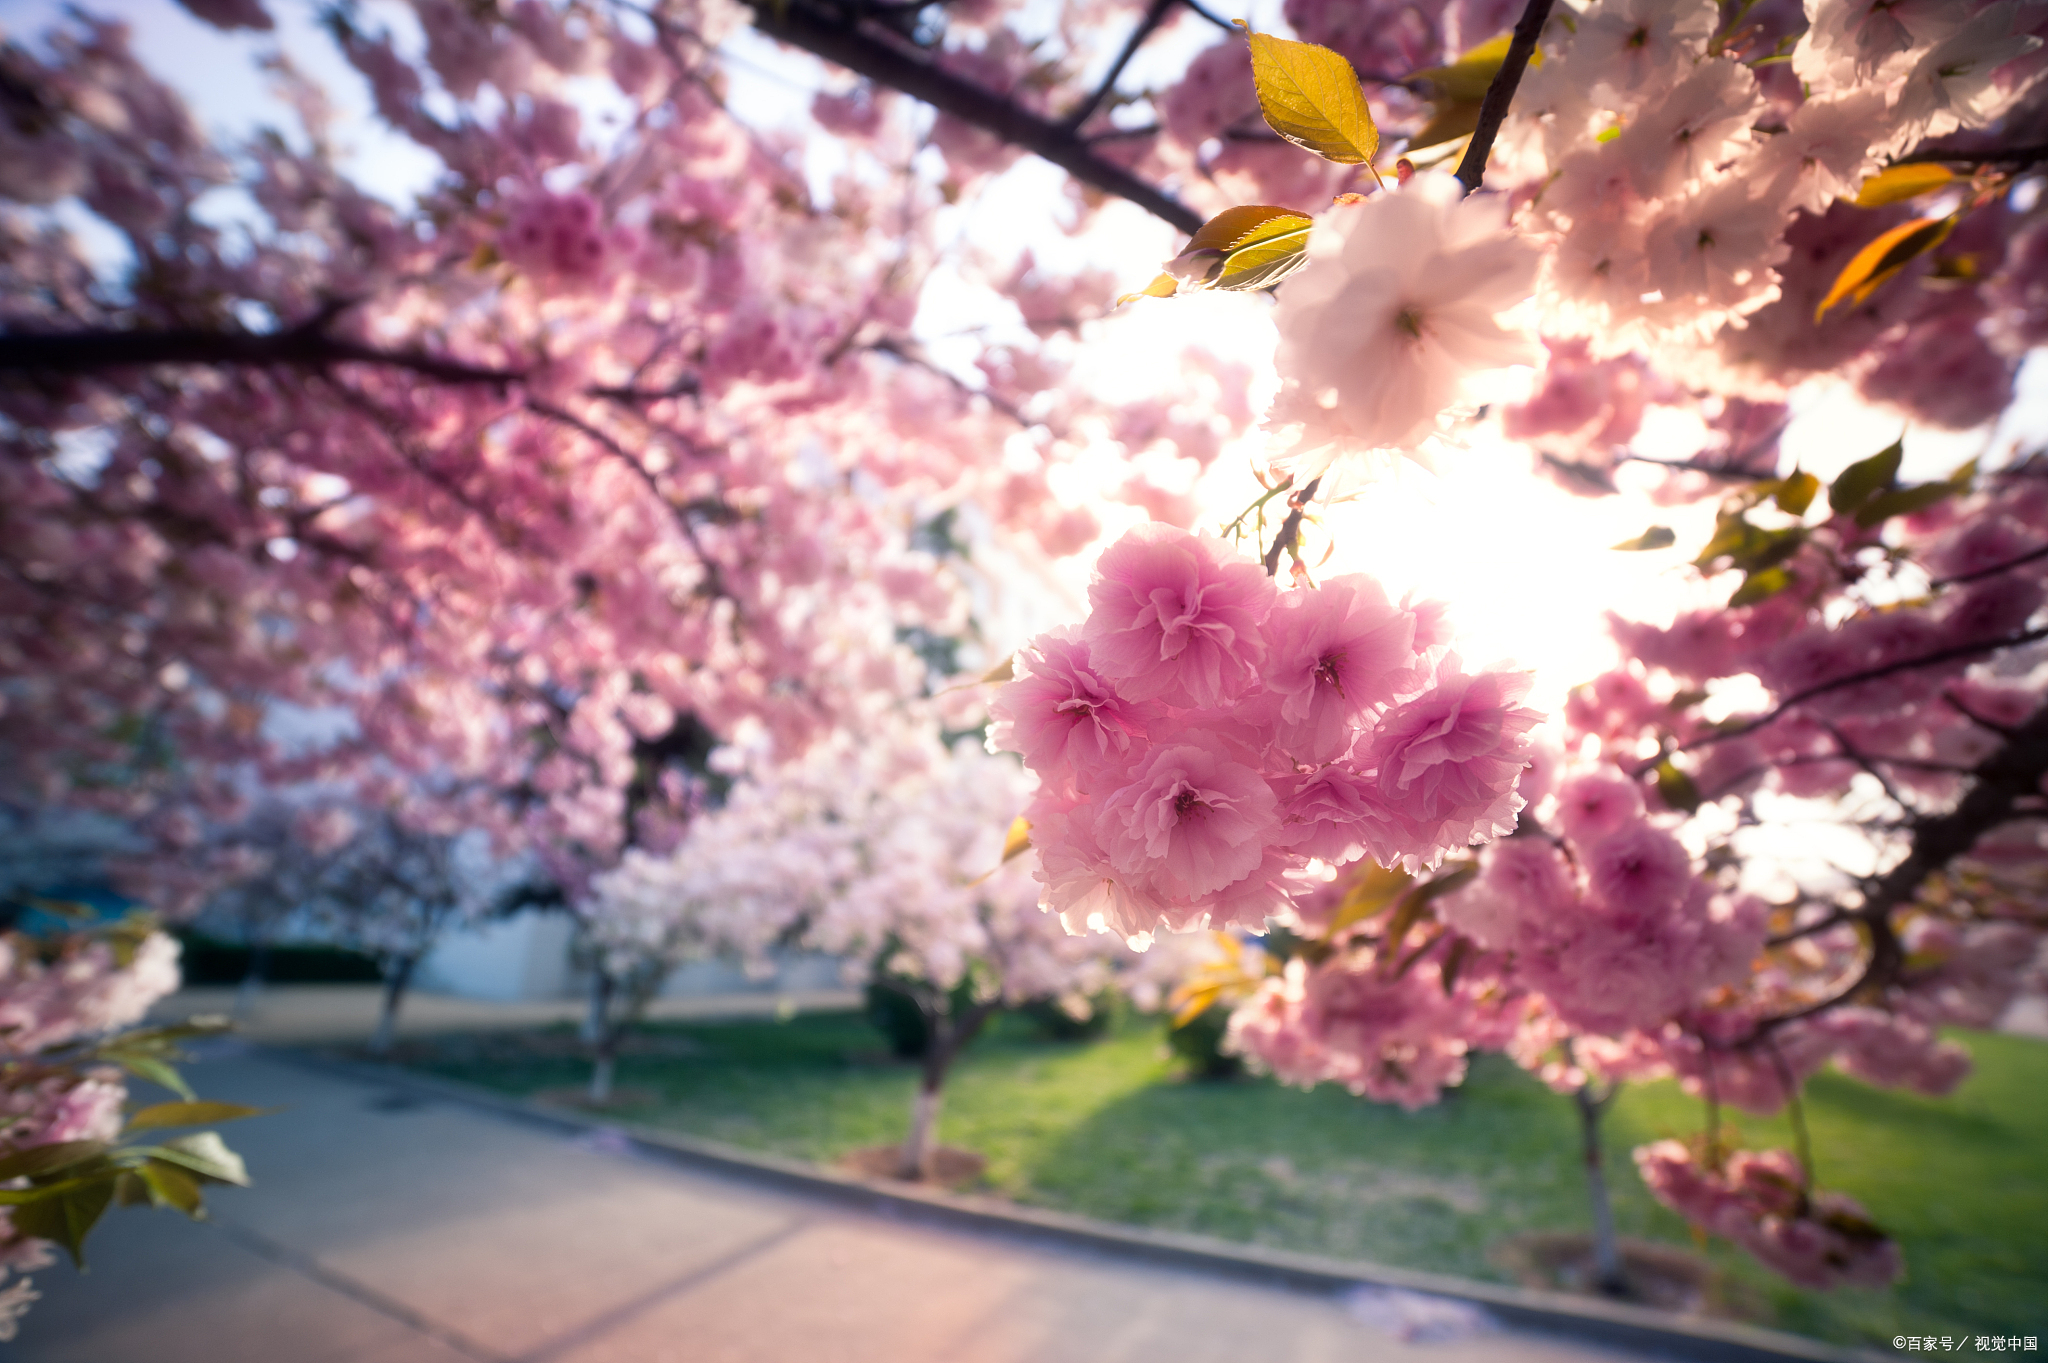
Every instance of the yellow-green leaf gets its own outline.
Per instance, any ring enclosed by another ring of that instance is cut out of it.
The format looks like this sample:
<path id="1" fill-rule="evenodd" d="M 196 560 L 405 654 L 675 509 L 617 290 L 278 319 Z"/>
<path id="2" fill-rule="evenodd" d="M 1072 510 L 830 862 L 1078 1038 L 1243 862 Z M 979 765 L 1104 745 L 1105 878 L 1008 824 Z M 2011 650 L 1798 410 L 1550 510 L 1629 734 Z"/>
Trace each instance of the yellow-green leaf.
<path id="1" fill-rule="evenodd" d="M 1296 210 L 1272 205 L 1237 205 L 1221 212 L 1203 224 L 1192 236 L 1183 251 L 1183 255 L 1205 250 L 1227 253 L 1269 235 L 1290 230 L 1296 225 L 1307 223 L 1309 218 Z"/>
<path id="2" fill-rule="evenodd" d="M 1320 46 L 1248 32 L 1257 96 L 1266 121 L 1278 135 L 1334 163 L 1369 164 L 1379 146 L 1379 134 L 1356 73 L 1344 56 Z"/>
<path id="3" fill-rule="evenodd" d="M 1773 596 L 1790 585 L 1792 578 L 1784 567 L 1773 566 L 1748 572 L 1742 584 L 1731 597 L 1729 603 L 1730 607 L 1741 607 L 1756 604 Z"/>
<path id="4" fill-rule="evenodd" d="M 228 1148 L 216 1132 L 205 1131 L 167 1141 L 161 1145 L 143 1148 L 143 1154 L 175 1164 L 205 1180 L 247 1186 L 250 1182 L 246 1167 L 240 1156 Z"/>
<path id="5" fill-rule="evenodd" d="M 223 1102 L 201 1100 L 160 1103 L 137 1111 L 128 1118 L 127 1129 L 132 1131 L 146 1129 L 204 1125 L 264 1114 L 275 1109 L 264 1109 Z"/>
<path id="6" fill-rule="evenodd" d="M 1030 834 L 1031 825 L 1027 819 L 1019 815 L 1013 821 L 1006 835 L 1001 860 L 1006 863 L 1020 855 L 1031 847 Z"/>
<path id="7" fill-rule="evenodd" d="M 1175 1028 L 1184 1027 L 1218 1002 L 1222 992 L 1220 984 L 1200 984 L 1192 987 L 1185 985 L 1175 990 L 1168 1003 L 1174 1008 L 1171 1025 Z"/>
<path id="8" fill-rule="evenodd" d="M 1408 888 L 1412 878 L 1400 870 L 1386 869 L 1368 861 L 1356 875 L 1325 930 L 1322 939 L 1326 942 L 1333 940 L 1343 930 L 1384 910 Z"/>
<path id="9" fill-rule="evenodd" d="M 1269 287 L 1301 267 L 1307 262 L 1306 249 L 1312 224 L 1307 218 L 1296 219 L 1297 226 L 1263 235 L 1230 253 L 1224 261 L 1215 286 L 1224 290 L 1245 291 Z"/>
<path id="10" fill-rule="evenodd" d="M 1850 465 L 1832 483 L 1829 490 L 1830 510 L 1837 515 L 1852 513 L 1876 496 L 1893 486 L 1902 459 L 1903 447 L 1902 438 L 1874 455 Z"/>
<path id="11" fill-rule="evenodd" d="M 0 1182 L 17 1178 L 42 1176 L 95 1158 L 107 1149 L 105 1142 L 90 1140 L 78 1140 L 31 1146 L 0 1156 Z"/>
<path id="12" fill-rule="evenodd" d="M 1876 526 L 1892 516 L 1910 514 L 1934 505 L 1954 495 L 1958 488 L 1949 482 L 1943 481 L 1889 490 L 1878 494 L 1856 509 L 1855 518 L 1859 526 L 1867 529 Z"/>
<path id="13" fill-rule="evenodd" d="M 1122 295 L 1116 299 L 1114 306 L 1119 307 L 1142 297 L 1172 297 L 1178 292 L 1179 282 L 1172 275 L 1161 273 L 1141 291 Z"/>
<path id="14" fill-rule="evenodd" d="M 1430 121 L 1409 140 L 1405 151 L 1412 153 L 1470 136 L 1477 128 L 1482 106 L 1478 101 L 1452 101 L 1434 106 Z"/>
<path id="15" fill-rule="evenodd" d="M 1417 70 L 1410 79 L 1427 81 L 1447 100 L 1480 104 L 1505 60 L 1512 41 L 1512 32 L 1504 32 L 1493 39 L 1467 51 L 1455 63 Z M 1540 49 L 1532 53 L 1531 66 L 1541 66 L 1543 59 Z"/>
<path id="16" fill-rule="evenodd" d="M 13 1230 L 20 1235 L 53 1241 L 64 1247 L 76 1267 L 84 1268 L 83 1245 L 85 1238 L 112 1200 L 118 1175 L 111 1175 L 105 1178 L 66 1186 L 55 1195 L 11 1208 L 10 1218 Z"/>
<path id="17" fill-rule="evenodd" d="M 1781 481 L 1775 492 L 1774 500 L 1780 509 L 1791 515 L 1803 516 L 1817 493 L 1820 485 L 1818 479 L 1812 474 L 1797 470 Z"/>
<path id="18" fill-rule="evenodd" d="M 203 1213 L 203 1197 L 199 1181 L 185 1170 L 176 1165 L 152 1158 L 135 1171 L 146 1187 L 152 1201 L 160 1206 L 168 1205 L 195 1219 Z"/>
<path id="19" fill-rule="evenodd" d="M 1888 230 L 1863 248 L 1842 270 L 1815 312 L 1816 322 L 1845 297 L 1858 306 L 1877 288 L 1900 272 L 1912 260 L 1937 248 L 1952 232 L 1957 220 L 1952 216 L 1938 219 L 1928 218 L 1915 219 Z"/>
<path id="20" fill-rule="evenodd" d="M 1696 811 L 1702 802 L 1700 793 L 1691 777 L 1679 769 L 1667 758 L 1656 767 L 1656 781 L 1659 794 L 1669 808 L 1690 814 Z"/>
<path id="21" fill-rule="evenodd" d="M 1931 163 L 1913 163 L 1888 167 L 1867 179 L 1860 188 L 1854 200 L 1857 207 L 1875 208 L 1910 199 L 1948 186 L 1958 179 L 1956 173 L 1945 166 Z"/>
<path id="22" fill-rule="evenodd" d="M 1671 528 L 1664 526 L 1652 526 L 1639 536 L 1613 545 L 1612 550 L 1631 552 L 1655 550 L 1668 547 L 1676 542 L 1675 532 Z"/>

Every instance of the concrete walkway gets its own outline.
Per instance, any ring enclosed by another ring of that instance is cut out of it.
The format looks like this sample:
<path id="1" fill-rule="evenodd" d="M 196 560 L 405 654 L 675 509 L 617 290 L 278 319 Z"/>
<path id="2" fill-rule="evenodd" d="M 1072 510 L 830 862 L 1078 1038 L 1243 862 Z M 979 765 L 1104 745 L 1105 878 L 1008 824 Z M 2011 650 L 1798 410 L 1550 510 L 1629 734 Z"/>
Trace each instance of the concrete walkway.
<path id="1" fill-rule="evenodd" d="M 457 1102 L 428 1101 L 371 1079 L 350 1079 L 227 1044 L 191 1072 L 204 1096 L 286 1109 L 229 1129 L 257 1179 L 255 1188 L 214 1190 L 212 1222 L 197 1226 L 172 1213 L 116 1209 L 94 1234 L 88 1276 L 60 1264 L 33 1275 L 43 1294 L 5 1357 L 18 1363 L 992 1363 L 1594 1363 L 1631 1357 L 1558 1338 L 1494 1331 L 1429 1345 L 1404 1343 L 1364 1323 L 1335 1299 L 986 1234 L 906 1223 L 618 1152 L 601 1138 L 571 1138 Z"/>
<path id="2" fill-rule="evenodd" d="M 372 1034 L 381 1007 L 382 985 L 372 984 L 269 985 L 256 994 L 253 1008 L 238 1020 L 238 1034 L 253 1042 L 293 1046 L 364 1041 Z M 400 1037 L 516 1029 L 582 1022 L 589 1006 L 581 999 L 564 999 L 506 1002 L 412 991 L 402 1001 L 397 1031 Z M 862 994 L 852 990 L 815 990 L 786 992 L 762 991 L 664 997 L 652 1000 L 646 1016 L 657 1020 L 758 1018 L 861 1006 Z M 230 985 L 187 988 L 162 1001 L 149 1015 L 157 1023 L 177 1021 L 196 1014 L 234 1014 L 239 991 Z"/>

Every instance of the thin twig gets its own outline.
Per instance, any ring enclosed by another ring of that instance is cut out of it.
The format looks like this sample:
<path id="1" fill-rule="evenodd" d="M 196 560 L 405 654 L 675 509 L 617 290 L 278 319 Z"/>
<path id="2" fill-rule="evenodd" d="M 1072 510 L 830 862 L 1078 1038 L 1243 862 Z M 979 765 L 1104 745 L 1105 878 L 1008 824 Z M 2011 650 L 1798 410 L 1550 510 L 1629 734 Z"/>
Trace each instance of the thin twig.
<path id="1" fill-rule="evenodd" d="M 1099 84 L 1062 122 L 1064 127 L 1071 131 L 1080 129 L 1113 91 L 1117 80 L 1142 45 L 1169 16 L 1179 0 L 1152 0 L 1152 4 L 1128 38 L 1124 46 Z"/>
<path id="2" fill-rule="evenodd" d="M 2048 557 L 2048 545 L 2043 545 L 2022 555 L 1973 571 L 1930 581 L 1930 587 L 1938 588 L 1969 583 L 2005 572 L 2017 567 Z"/>

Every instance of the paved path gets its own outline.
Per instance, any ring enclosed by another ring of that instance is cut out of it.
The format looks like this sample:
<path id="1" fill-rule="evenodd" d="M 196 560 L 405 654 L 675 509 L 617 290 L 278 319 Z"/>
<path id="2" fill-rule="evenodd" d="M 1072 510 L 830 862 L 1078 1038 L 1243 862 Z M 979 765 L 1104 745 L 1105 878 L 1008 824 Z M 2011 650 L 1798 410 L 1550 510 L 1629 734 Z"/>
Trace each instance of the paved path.
<path id="1" fill-rule="evenodd" d="M 238 1032 L 247 1039 L 267 1044 L 300 1045 L 366 1040 L 373 1031 L 381 1005 L 382 985 L 360 984 L 268 985 L 256 995 L 253 1008 L 238 1020 Z M 563 1022 L 582 1023 L 589 1005 L 577 999 L 507 1002 L 411 991 L 402 1002 L 397 1031 L 402 1036 L 528 1028 Z M 647 1017 L 662 1020 L 753 1017 L 860 1007 L 862 995 L 853 990 L 812 990 L 788 992 L 760 991 L 661 997 L 650 1002 Z M 203 1013 L 233 1014 L 239 995 L 233 986 L 202 986 L 184 989 L 159 1003 L 150 1018 L 164 1023 Z"/>
<path id="2" fill-rule="evenodd" d="M 4 1357 L 15 1363 L 1001 1363 L 1624 1363 L 1628 1356 L 1550 1337 L 1490 1332 L 1439 1345 L 1406 1345 L 1355 1320 L 1335 1299 L 1054 1248 L 1017 1238 L 909 1224 L 621 1153 L 454 1102 L 432 1101 L 244 1050 L 193 1066 L 204 1095 L 287 1109 L 231 1128 L 258 1181 L 254 1189 L 216 1191 L 213 1222 L 196 1226 L 169 1212 L 114 1211 L 95 1234 L 88 1276 L 57 1265 L 34 1275 L 44 1294 Z"/>

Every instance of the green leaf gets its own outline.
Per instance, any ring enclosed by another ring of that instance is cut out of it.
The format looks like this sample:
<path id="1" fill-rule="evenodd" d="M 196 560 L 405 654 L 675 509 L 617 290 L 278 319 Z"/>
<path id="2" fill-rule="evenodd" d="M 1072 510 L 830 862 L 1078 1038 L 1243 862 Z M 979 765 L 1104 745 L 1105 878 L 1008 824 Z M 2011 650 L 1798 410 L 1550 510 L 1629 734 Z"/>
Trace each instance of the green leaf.
<path id="1" fill-rule="evenodd" d="M 1675 543 L 1676 538 L 1675 533 L 1671 528 L 1659 525 L 1651 527 L 1634 539 L 1624 541 L 1611 546 L 1613 550 L 1630 552 L 1654 550 L 1668 547 Z"/>
<path id="2" fill-rule="evenodd" d="M 1853 202 L 1860 208 L 1873 208 L 1907 200 L 1948 186 L 1959 178 L 1954 171 L 1945 166 L 1932 163 L 1913 163 L 1888 167 L 1864 181 Z"/>
<path id="3" fill-rule="evenodd" d="M 1476 105 L 1482 102 L 1493 80 L 1504 63 L 1512 42 L 1512 33 L 1504 33 L 1463 53 L 1457 61 L 1448 65 L 1421 69 L 1412 73 L 1410 80 L 1426 81 L 1444 98 Z M 1531 66 L 1541 66 L 1543 59 L 1540 50 L 1532 54 Z"/>
<path id="4" fill-rule="evenodd" d="M 1893 487 L 1903 452 L 1902 438 L 1876 454 L 1849 466 L 1829 486 L 1829 507 L 1836 516 L 1853 513 L 1874 497 Z"/>
<path id="5" fill-rule="evenodd" d="M 81 1140 L 53 1143 L 28 1147 L 0 1157 L 0 1182 L 25 1177 L 39 1177 L 90 1160 L 104 1153 L 107 1148 L 106 1143 L 92 1140 Z"/>
<path id="6" fill-rule="evenodd" d="M 1959 218 L 1952 216 L 1940 219 L 1921 218 L 1902 224 L 1882 234 L 1867 245 L 1844 267 L 1814 314 L 1816 323 L 1833 307 L 1846 297 L 1857 306 L 1914 259 L 1937 248 L 1954 229 Z"/>
<path id="7" fill-rule="evenodd" d="M 200 1184 L 189 1172 L 175 1164 L 152 1158 L 135 1172 L 146 1186 L 153 1202 L 174 1207 L 195 1220 L 203 1216 L 203 1196 Z"/>
<path id="8" fill-rule="evenodd" d="M 138 1174 L 130 1170 L 124 1170 L 115 1180 L 115 1200 L 122 1208 L 155 1204 L 155 1198 L 149 1187 Z"/>
<path id="9" fill-rule="evenodd" d="M 1783 567 L 1770 567 L 1759 571 L 1749 572 L 1728 603 L 1730 607 L 1742 607 L 1756 604 L 1782 591 L 1791 584 L 1792 578 Z"/>
<path id="10" fill-rule="evenodd" d="M 1441 984 L 1444 992 L 1447 997 L 1453 993 L 1457 978 L 1470 953 L 1471 944 L 1469 940 L 1461 936 L 1454 941 L 1446 954 L 1446 958 L 1441 968 Z"/>
<path id="11" fill-rule="evenodd" d="M 1258 100 L 1267 123 L 1283 138 L 1337 164 L 1369 164 L 1379 146 L 1379 134 L 1355 71 L 1344 57 L 1328 48 L 1247 31 Z"/>
<path id="12" fill-rule="evenodd" d="M 185 1100 L 192 1101 L 197 1097 L 173 1066 L 154 1055 L 131 1052 L 124 1049 L 111 1049 L 101 1051 L 101 1057 L 121 1066 L 137 1077 L 156 1084 L 178 1094 Z"/>
<path id="13" fill-rule="evenodd" d="M 156 1128 L 203 1125 L 240 1119 L 276 1111 L 216 1101 L 183 1101 L 156 1104 L 133 1113 L 128 1120 L 127 1129 L 131 1131 Z"/>
<path id="14" fill-rule="evenodd" d="M 1796 526 L 1775 530 L 1767 530 L 1750 523 L 1740 513 L 1724 514 L 1717 518 L 1716 534 L 1694 562 L 1700 568 L 1709 569 L 1724 558 L 1731 567 L 1748 572 L 1756 572 L 1773 566 L 1793 556 L 1805 544 L 1808 533 L 1804 527 Z"/>
<path id="15" fill-rule="evenodd" d="M 145 1155 L 181 1166 L 206 1180 L 248 1186 L 250 1181 L 242 1158 L 227 1147 L 216 1132 L 206 1131 L 168 1141 L 141 1151 Z"/>
<path id="16" fill-rule="evenodd" d="M 1820 488 L 1819 480 L 1812 474 L 1797 470 L 1781 481 L 1774 495 L 1775 505 L 1790 515 L 1803 516 Z"/>
<path id="17" fill-rule="evenodd" d="M 1658 793 L 1668 807 L 1690 814 L 1696 811 L 1702 802 L 1701 794 L 1691 777 L 1676 767 L 1668 757 L 1655 768 Z"/>
<path id="18" fill-rule="evenodd" d="M 77 1268 L 84 1268 L 83 1245 L 86 1236 L 106 1210 L 114 1195 L 117 1177 L 111 1174 L 104 1178 L 67 1185 L 55 1195 L 12 1207 L 10 1215 L 15 1233 L 56 1242 L 66 1250 Z"/>
<path id="19" fill-rule="evenodd" d="M 1872 498 L 1857 509 L 1855 516 L 1858 525 L 1866 529 L 1876 526 L 1892 516 L 1909 514 L 1927 508 L 1955 495 L 1957 488 L 1948 482 L 1944 481 L 1894 489 Z"/>

